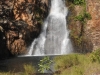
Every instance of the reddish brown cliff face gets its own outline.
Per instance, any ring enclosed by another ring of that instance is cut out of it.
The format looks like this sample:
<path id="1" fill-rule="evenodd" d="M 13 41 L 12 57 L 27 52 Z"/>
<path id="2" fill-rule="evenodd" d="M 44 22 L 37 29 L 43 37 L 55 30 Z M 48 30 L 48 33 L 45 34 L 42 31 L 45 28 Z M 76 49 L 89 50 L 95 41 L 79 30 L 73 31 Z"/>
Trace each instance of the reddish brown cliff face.
<path id="1" fill-rule="evenodd" d="M 5 49 L 6 50 L 9 50 L 13 55 L 24 54 L 25 54 L 27 50 L 26 50 L 27 48 L 31 43 L 34 39 L 34 38 L 38 37 L 38 36 L 41 31 L 41 26 L 48 13 L 48 0 L 4 0 L 6 1 L 1 0 L 0 3 L 0 31 L 1 39 L 0 37 L 1 42 L 0 43 L 3 45 L 0 45 L 0 53 L 3 55 L 2 51 L 5 51 L 4 56 L 6 53 Z M 4 47 L 6 48 L 3 48 Z"/>
<path id="2" fill-rule="evenodd" d="M 100 36 L 100 0 L 86 0 L 86 11 L 90 14 L 91 14 L 92 19 L 90 20 L 85 21 L 88 22 L 84 24 L 83 27 L 83 32 L 81 28 L 82 28 L 82 23 L 79 21 L 75 21 L 75 16 L 79 15 L 80 11 L 81 13 L 82 11 L 84 7 L 85 6 L 77 5 L 73 5 L 75 6 L 70 9 L 70 6 L 69 9 L 71 15 L 69 15 L 69 19 L 70 17 L 68 24 L 69 22 L 69 27 L 71 31 L 71 36 L 73 44 L 74 47 L 76 51 L 84 53 L 83 52 L 87 53 L 85 52 L 90 52 L 99 48 L 100 48 L 100 38 L 99 40 Z M 82 31 L 82 35 L 80 37 L 80 35 Z"/>
<path id="3" fill-rule="evenodd" d="M 14 16 L 15 20 L 20 21 L 20 20 L 24 21 L 27 25 L 25 28 L 21 28 L 24 30 L 18 33 L 20 34 L 19 37 L 21 34 L 22 38 L 23 39 L 18 39 L 14 41 L 11 47 L 12 52 L 16 53 L 17 52 L 21 53 L 25 52 L 25 50 L 30 40 L 31 43 L 32 41 L 32 40 L 38 36 L 41 31 L 41 26 L 44 19 L 47 15 L 48 10 L 46 9 L 48 9 L 47 6 L 47 0 L 14 0 L 14 4 L 13 9 L 14 7 L 13 13 L 14 11 Z"/>
<path id="4" fill-rule="evenodd" d="M 90 39 L 93 45 L 93 50 L 95 50 L 99 48 L 100 48 L 100 0 L 87 0 L 87 11 L 91 14 L 92 18 L 92 19 L 88 21 L 86 27 L 86 32 L 85 30 L 87 38 Z"/>

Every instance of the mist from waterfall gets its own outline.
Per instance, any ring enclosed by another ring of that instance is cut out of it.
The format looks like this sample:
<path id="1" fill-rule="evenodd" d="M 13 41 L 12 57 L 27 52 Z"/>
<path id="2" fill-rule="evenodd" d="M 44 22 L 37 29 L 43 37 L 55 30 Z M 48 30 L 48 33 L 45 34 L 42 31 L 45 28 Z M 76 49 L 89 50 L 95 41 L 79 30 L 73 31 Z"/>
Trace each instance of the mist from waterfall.
<path id="1" fill-rule="evenodd" d="M 69 32 L 66 21 L 66 18 L 68 11 L 67 7 L 65 5 L 65 0 L 51 0 L 51 6 L 49 14 L 43 25 L 42 30 L 40 36 L 33 41 L 31 45 L 28 53 L 26 54 L 29 55 L 41 56 L 44 55 L 57 55 L 68 54 L 72 52 L 73 50 L 73 49 L 70 38 L 69 37 Z"/>

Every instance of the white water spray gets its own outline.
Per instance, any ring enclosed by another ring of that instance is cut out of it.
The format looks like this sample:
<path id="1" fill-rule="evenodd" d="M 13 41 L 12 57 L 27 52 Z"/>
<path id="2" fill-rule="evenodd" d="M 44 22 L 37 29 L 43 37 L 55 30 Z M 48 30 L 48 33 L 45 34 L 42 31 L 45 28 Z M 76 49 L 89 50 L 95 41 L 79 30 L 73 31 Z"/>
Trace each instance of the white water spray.
<path id="1" fill-rule="evenodd" d="M 51 7 L 50 12 L 46 20 L 43 25 L 42 31 L 39 37 L 33 41 L 30 47 L 30 49 L 27 55 L 34 55 L 38 56 L 45 55 L 56 55 L 67 54 L 71 53 L 73 49 L 72 46 L 71 42 L 69 38 L 69 31 L 66 25 L 67 24 L 66 22 L 66 18 L 68 11 L 68 10 L 65 5 L 65 0 L 51 0 Z"/>

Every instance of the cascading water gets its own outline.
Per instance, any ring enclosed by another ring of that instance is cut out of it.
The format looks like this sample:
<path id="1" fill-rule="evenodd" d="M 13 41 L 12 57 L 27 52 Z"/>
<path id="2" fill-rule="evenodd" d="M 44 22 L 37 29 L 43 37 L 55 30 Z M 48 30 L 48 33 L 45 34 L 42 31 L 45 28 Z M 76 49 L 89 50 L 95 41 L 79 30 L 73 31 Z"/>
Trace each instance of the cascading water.
<path id="1" fill-rule="evenodd" d="M 42 31 L 39 37 L 33 41 L 30 47 L 30 49 L 28 53 L 28 55 L 35 55 L 39 56 L 44 55 L 58 55 L 71 53 L 73 49 L 71 43 L 70 39 L 69 38 L 69 31 L 66 25 L 67 24 L 66 22 L 66 18 L 68 11 L 65 5 L 65 0 L 51 0 L 51 7 L 50 12 L 46 20 L 43 25 Z"/>

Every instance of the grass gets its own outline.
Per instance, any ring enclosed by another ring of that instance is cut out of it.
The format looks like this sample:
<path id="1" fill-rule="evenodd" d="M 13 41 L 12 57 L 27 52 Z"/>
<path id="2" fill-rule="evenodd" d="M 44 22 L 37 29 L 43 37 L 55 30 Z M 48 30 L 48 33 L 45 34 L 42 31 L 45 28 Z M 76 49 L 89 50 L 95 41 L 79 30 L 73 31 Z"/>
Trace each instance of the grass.
<path id="1" fill-rule="evenodd" d="M 5 73 L 3 72 L 1 73 L 0 74 L 1 75 L 13 75 L 9 72 Z"/>
<path id="2" fill-rule="evenodd" d="M 25 72 L 21 75 L 35 75 L 36 71 L 35 67 L 32 66 L 32 64 L 28 65 L 29 64 L 25 64 L 24 66 Z"/>
<path id="3" fill-rule="evenodd" d="M 36 71 L 35 67 L 31 64 L 25 64 L 23 65 L 24 69 L 24 72 L 12 73 L 14 72 L 0 72 L 0 75 L 36 75 Z"/>
<path id="4" fill-rule="evenodd" d="M 84 68 L 85 66 L 83 64 L 85 64 L 86 61 L 87 61 L 87 59 L 85 59 L 85 56 L 81 54 L 70 54 L 70 55 L 66 55 L 66 56 L 58 56 L 58 57 L 55 57 L 54 61 L 57 61 L 55 62 L 55 69 L 60 72 L 59 74 L 55 74 L 55 75 L 82 75 L 83 74 Z M 58 67 L 59 65 L 60 67 Z M 65 67 L 66 65 L 67 67 Z M 84 61 L 83 61 L 84 60 Z M 82 64 L 82 65 L 81 64 Z M 82 68 L 83 67 L 83 68 Z"/>
<path id="5" fill-rule="evenodd" d="M 100 49 L 97 50 L 89 54 L 72 54 L 64 56 L 58 56 L 54 58 L 55 65 L 55 69 L 56 71 L 55 75 L 99 75 L 100 73 L 100 64 L 99 59 L 100 61 L 99 57 L 100 59 Z"/>

